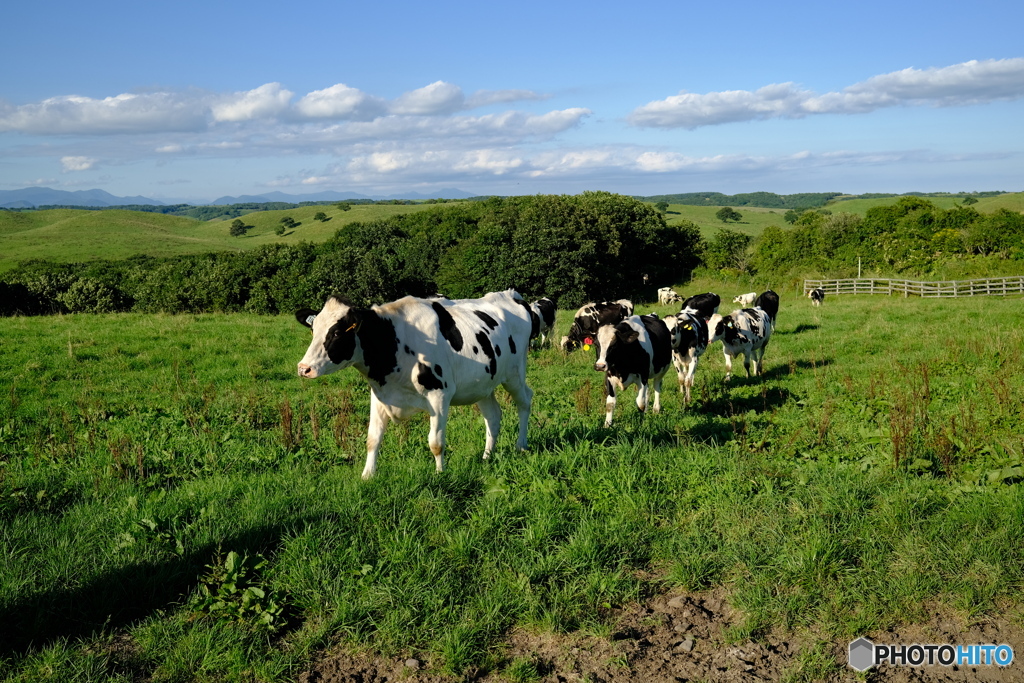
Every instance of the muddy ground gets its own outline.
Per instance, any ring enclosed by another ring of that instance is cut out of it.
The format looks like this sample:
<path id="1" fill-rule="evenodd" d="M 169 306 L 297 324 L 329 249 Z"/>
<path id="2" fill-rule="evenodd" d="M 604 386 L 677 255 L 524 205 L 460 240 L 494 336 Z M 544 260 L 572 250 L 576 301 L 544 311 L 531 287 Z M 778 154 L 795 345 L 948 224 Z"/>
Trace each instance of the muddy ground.
<path id="1" fill-rule="evenodd" d="M 634 605 L 620 611 L 610 637 L 574 634 L 560 636 L 519 631 L 510 634 L 504 651 L 506 664 L 501 670 L 469 672 L 465 679 L 446 676 L 433 669 L 430 662 L 413 657 L 385 658 L 341 652 L 327 653 L 298 679 L 302 683 L 429 683 L 534 681 L 538 683 L 608 683 L 630 681 L 650 683 L 680 683 L 692 681 L 719 681 L 730 683 L 783 680 L 939 683 L 949 681 L 1024 681 L 1024 618 L 970 620 L 934 611 L 926 623 L 865 635 L 876 643 L 911 644 L 1010 644 L 1016 657 L 1010 666 L 883 666 L 859 675 L 847 665 L 847 643 L 816 642 L 812 636 L 776 635 L 757 642 L 728 643 L 724 630 L 739 621 L 720 592 L 661 595 L 644 605 Z"/>

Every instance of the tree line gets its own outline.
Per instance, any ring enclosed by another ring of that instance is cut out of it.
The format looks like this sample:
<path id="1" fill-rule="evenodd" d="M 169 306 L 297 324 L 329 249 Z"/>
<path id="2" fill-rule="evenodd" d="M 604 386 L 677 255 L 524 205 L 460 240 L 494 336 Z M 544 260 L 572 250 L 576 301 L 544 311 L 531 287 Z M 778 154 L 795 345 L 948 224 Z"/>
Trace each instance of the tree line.
<path id="1" fill-rule="evenodd" d="M 467 298 L 513 286 L 528 298 L 548 296 L 567 309 L 591 300 L 645 295 L 644 274 L 653 282 L 680 282 L 700 261 L 701 238 L 693 223 L 669 226 L 653 207 L 632 198 L 598 191 L 572 196 L 540 195 L 438 205 L 424 211 L 344 226 L 329 240 L 320 244 L 268 245 L 241 252 L 224 252 L 169 258 L 135 257 L 124 260 L 60 263 L 38 260 L 23 263 L 0 279 L 0 315 L 83 312 L 248 312 L 272 314 L 320 304 L 330 295 L 343 294 L 353 303 L 367 306 L 407 295 Z"/>

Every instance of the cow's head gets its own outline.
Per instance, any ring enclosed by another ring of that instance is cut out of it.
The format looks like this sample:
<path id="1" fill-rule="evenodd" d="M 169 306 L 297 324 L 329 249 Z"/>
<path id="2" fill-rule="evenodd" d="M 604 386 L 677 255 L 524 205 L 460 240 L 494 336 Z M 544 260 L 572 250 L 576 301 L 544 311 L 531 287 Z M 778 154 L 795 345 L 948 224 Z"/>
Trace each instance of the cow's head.
<path id="1" fill-rule="evenodd" d="M 639 332 L 627 322 L 623 321 L 615 325 L 604 325 L 599 328 L 595 340 L 597 355 L 597 360 L 594 367 L 596 371 L 605 372 L 608 368 L 608 356 L 615 351 L 617 347 L 624 346 L 636 342 L 639 337 Z"/>
<path id="2" fill-rule="evenodd" d="M 680 350 L 683 340 L 688 333 L 692 336 L 696 334 L 691 321 L 679 315 L 671 314 L 665 316 L 663 320 L 669 330 L 671 346 L 673 350 Z"/>
<path id="3" fill-rule="evenodd" d="M 361 312 L 334 298 L 330 298 L 319 313 L 309 309 L 296 310 L 296 319 L 312 331 L 313 339 L 298 367 L 299 377 L 312 378 L 319 377 L 349 366 L 361 357 L 362 352 L 357 334 L 362 323 Z"/>
<path id="4" fill-rule="evenodd" d="M 723 316 L 715 312 L 707 322 L 708 330 L 708 345 L 718 340 L 726 337 L 728 332 L 734 328 L 735 324 L 731 316 Z"/>

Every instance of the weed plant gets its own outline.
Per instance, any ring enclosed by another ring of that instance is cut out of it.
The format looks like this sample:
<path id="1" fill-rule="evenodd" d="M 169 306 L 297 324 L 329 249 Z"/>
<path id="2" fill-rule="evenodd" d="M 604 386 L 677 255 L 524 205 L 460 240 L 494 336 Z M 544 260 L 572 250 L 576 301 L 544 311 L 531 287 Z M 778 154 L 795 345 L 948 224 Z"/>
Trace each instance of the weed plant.
<path id="1" fill-rule="evenodd" d="M 528 453 L 517 453 L 510 398 L 496 455 L 483 462 L 483 421 L 472 407 L 456 408 L 450 421 L 448 471 L 437 475 L 427 447 L 425 418 L 391 426 L 383 441 L 378 478 L 361 482 L 369 392 L 352 369 L 314 382 L 299 380 L 294 370 L 310 339 L 291 318 L 247 315 L 80 315 L 0 320 L 0 674 L 10 680 L 294 680 L 321 649 L 340 645 L 425 660 L 431 668 L 457 674 L 499 669 L 512 680 L 534 680 L 535 662 L 505 659 L 499 644 L 510 628 L 603 633 L 618 606 L 670 589 L 697 590 L 722 586 L 742 616 L 729 639 L 766 638 L 776 629 L 813 633 L 816 641 L 856 637 L 924 617 L 923 605 L 938 603 L 969 616 L 1018 610 L 1024 571 L 1021 420 L 1024 416 L 1024 333 L 1019 327 L 1021 299 L 928 300 L 859 296 L 829 298 L 821 309 L 787 290 L 762 377 L 725 383 L 721 349 L 716 346 L 702 359 L 692 404 L 686 408 L 672 378 L 666 382 L 662 414 L 640 417 L 630 401 L 621 401 L 615 428 L 604 429 L 602 378 L 592 370 L 593 356 L 550 349 L 531 352 L 528 381 L 536 392 Z M 829 669 L 817 648 L 805 655 L 807 671 Z M 572 312 L 561 311 L 557 329 L 565 330 Z"/>

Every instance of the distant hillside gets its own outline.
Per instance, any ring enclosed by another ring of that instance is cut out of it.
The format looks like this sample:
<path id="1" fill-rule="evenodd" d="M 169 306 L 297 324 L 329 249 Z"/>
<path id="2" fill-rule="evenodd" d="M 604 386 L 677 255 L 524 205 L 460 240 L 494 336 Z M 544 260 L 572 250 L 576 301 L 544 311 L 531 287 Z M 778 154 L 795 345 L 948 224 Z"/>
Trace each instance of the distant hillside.
<path id="1" fill-rule="evenodd" d="M 141 196 L 127 197 L 118 197 L 100 189 L 73 191 L 56 190 L 44 187 L 33 187 L 16 190 L 0 190 L 0 208 L 31 208 L 43 205 L 70 205 L 86 207 L 102 207 L 145 204 L 161 206 L 162 202 Z"/>
<path id="2" fill-rule="evenodd" d="M 696 192 L 679 194 L 657 195 L 637 198 L 642 201 L 655 203 L 663 201 L 672 204 L 695 206 L 740 207 L 745 206 L 786 210 L 791 209 L 800 210 L 824 206 L 830 200 L 844 195 L 840 192 L 818 193 L 804 193 L 788 195 L 780 195 L 769 192 L 759 192 L 731 195 L 715 192 Z"/>
<path id="3" fill-rule="evenodd" d="M 373 196 L 351 192 L 343 192 L 329 191 L 300 195 L 294 195 L 281 192 L 273 192 L 257 195 L 245 195 L 237 197 L 225 196 L 210 202 L 211 205 L 240 204 L 246 203 L 286 202 L 296 204 L 311 202 L 330 202 L 352 200 L 370 200 L 374 201 L 389 200 L 463 199 L 467 199 L 475 195 L 456 189 L 443 189 L 431 193 L 407 192 L 385 196 L 377 195 Z"/>

